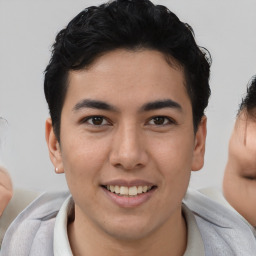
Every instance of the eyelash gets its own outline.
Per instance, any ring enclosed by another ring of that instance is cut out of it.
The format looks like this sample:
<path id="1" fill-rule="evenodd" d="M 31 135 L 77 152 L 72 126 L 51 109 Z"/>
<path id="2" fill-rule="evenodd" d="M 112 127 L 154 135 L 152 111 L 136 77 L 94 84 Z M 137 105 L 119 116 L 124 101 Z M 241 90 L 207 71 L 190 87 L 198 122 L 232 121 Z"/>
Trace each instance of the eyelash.
<path id="1" fill-rule="evenodd" d="M 147 123 L 151 123 L 150 122 L 155 120 L 156 122 L 156 119 L 164 119 L 164 123 L 162 124 L 157 124 L 159 125 L 155 124 L 150 124 L 148 125 L 161 126 L 165 126 L 170 125 L 177 124 L 177 122 L 171 118 L 166 116 L 154 116 L 150 118 Z M 167 120 L 167 124 L 166 122 Z"/>
<path id="2" fill-rule="evenodd" d="M 250 180 L 256 180 L 256 177 L 252 176 L 244 176 L 245 179 Z"/>
<path id="3" fill-rule="evenodd" d="M 87 117 L 83 119 L 82 119 L 81 123 L 87 123 L 87 124 L 92 126 L 99 127 L 107 125 L 111 125 L 111 123 L 106 117 L 102 116 L 89 116 Z M 97 119 L 95 118 L 102 119 L 103 122 L 108 122 L 105 124 L 94 124 L 89 122 L 90 120 Z"/>
<path id="4" fill-rule="evenodd" d="M 110 121 L 110 120 L 103 116 L 89 116 L 81 120 L 81 123 L 85 123 L 92 126 L 97 127 L 108 126 L 113 124 Z M 177 124 L 177 122 L 171 118 L 166 116 L 154 116 L 150 118 L 149 118 L 147 122 L 146 121 L 146 125 L 152 125 L 157 127 L 161 127 L 170 125 Z M 100 119 L 103 123 L 97 124 L 93 123 L 93 119 Z M 150 124 L 150 122 L 158 121 L 156 120 L 160 121 L 164 121 L 163 122 L 162 124 L 154 124 L 156 123 Z M 90 124 L 90 120 L 92 121 Z M 104 123 L 105 121 L 107 123 Z"/>

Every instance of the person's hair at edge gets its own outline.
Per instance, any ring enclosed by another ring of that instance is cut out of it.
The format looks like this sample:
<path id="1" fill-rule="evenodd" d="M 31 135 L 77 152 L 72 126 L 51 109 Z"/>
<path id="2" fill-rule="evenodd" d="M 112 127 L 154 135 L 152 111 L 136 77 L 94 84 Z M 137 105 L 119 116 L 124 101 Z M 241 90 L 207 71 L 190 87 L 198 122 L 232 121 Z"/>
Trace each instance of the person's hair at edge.
<path id="1" fill-rule="evenodd" d="M 254 76 L 249 83 L 248 87 L 247 88 L 247 93 L 245 97 L 243 98 L 238 111 L 238 117 L 241 112 L 241 111 L 245 110 L 249 117 L 254 118 L 256 119 L 256 76 Z"/>
<path id="2" fill-rule="evenodd" d="M 211 56 L 205 48 L 199 48 L 195 42 L 193 30 L 189 25 L 180 21 L 177 16 L 167 8 L 161 5 L 155 5 L 148 0 L 115 0 L 101 5 L 97 7 L 93 6 L 85 9 L 74 18 L 67 26 L 67 27 L 59 32 L 53 45 L 51 60 L 45 71 L 45 77 L 44 86 L 45 96 L 48 104 L 54 130 L 56 137 L 60 142 L 60 125 L 61 113 L 64 102 L 68 84 L 68 72 L 71 70 L 79 70 L 87 68 L 92 64 L 94 60 L 106 53 L 118 49 L 124 49 L 136 51 L 146 49 L 156 50 L 163 53 L 168 63 L 184 70 L 185 78 L 185 85 L 192 105 L 194 129 L 196 131 L 206 108 L 208 104 L 210 93 L 209 80 Z"/>

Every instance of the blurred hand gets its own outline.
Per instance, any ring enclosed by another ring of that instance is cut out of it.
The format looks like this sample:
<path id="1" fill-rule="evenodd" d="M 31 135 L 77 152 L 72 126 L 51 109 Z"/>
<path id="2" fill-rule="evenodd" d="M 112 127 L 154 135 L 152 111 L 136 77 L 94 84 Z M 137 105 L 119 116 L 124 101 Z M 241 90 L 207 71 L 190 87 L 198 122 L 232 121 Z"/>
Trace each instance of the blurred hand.
<path id="1" fill-rule="evenodd" d="M 0 166 L 0 216 L 1 216 L 4 210 L 11 199 L 13 194 L 13 191 L 11 179 L 8 173 L 4 168 Z"/>

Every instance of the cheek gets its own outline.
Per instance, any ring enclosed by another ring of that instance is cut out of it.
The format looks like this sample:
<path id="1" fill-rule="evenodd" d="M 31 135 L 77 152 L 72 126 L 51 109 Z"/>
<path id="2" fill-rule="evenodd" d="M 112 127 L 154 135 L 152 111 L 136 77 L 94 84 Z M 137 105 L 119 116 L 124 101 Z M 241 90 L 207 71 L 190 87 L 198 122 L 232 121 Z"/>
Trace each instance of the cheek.
<path id="1" fill-rule="evenodd" d="M 183 141 L 178 139 L 170 138 L 166 138 L 166 139 L 161 141 L 157 143 L 151 147 L 151 152 L 152 157 L 156 160 L 159 165 L 167 167 L 167 169 L 172 169 L 177 172 L 191 170 L 191 167 L 193 155 L 193 142 L 188 139 Z"/>
<path id="2" fill-rule="evenodd" d="M 95 184 L 97 182 L 96 178 L 106 161 L 108 152 L 108 143 L 100 143 L 96 140 L 92 141 L 88 139 L 80 138 L 74 138 L 73 140 L 67 141 L 62 145 L 61 152 L 63 165 L 67 181 L 69 185 L 76 186 L 82 183 L 86 183 L 86 182 Z"/>
<path id="3" fill-rule="evenodd" d="M 223 185 L 224 194 L 227 200 L 232 206 L 234 208 L 252 224 L 255 226 L 256 224 L 256 214 L 255 216 L 256 210 L 256 182 L 254 181 L 247 180 L 238 176 L 230 174 L 225 174 L 224 181 L 224 187 Z"/>
<path id="4" fill-rule="evenodd" d="M 248 195 L 248 202 L 250 202 L 250 203 L 253 208 L 252 214 L 254 214 L 256 220 L 256 181 L 248 181 L 248 184 L 244 185 L 247 187 Z"/>
<path id="5" fill-rule="evenodd" d="M 244 189 L 240 191 L 241 194 L 240 199 L 241 201 L 236 202 L 236 206 L 237 210 L 245 219 L 254 226 L 256 226 L 256 182 L 252 181 L 246 181 L 246 182 L 244 185 Z"/>
<path id="6" fill-rule="evenodd" d="M 189 140 L 184 141 L 182 144 L 180 140 L 172 140 L 167 138 L 167 139 L 156 145 L 152 149 L 151 153 L 151 157 L 156 165 L 156 168 L 159 172 L 163 178 L 163 182 L 165 183 L 164 187 L 168 193 L 176 191 L 177 195 L 180 191 L 180 198 L 183 197 L 188 185 L 191 173 L 191 169 L 193 154 L 193 143 L 188 143 Z"/>
<path id="7" fill-rule="evenodd" d="M 236 174 L 229 172 L 226 171 L 224 175 L 223 184 L 223 189 L 224 195 L 229 202 L 229 203 L 233 204 L 233 201 L 239 201 L 241 196 L 240 190 L 242 189 L 243 191 L 243 188 L 241 180 Z"/>

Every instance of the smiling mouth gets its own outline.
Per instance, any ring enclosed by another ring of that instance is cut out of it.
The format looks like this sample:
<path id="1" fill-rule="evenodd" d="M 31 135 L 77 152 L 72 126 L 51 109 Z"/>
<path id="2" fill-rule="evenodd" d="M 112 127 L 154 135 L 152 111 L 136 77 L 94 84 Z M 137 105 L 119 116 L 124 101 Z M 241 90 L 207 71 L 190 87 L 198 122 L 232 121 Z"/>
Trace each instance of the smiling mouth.
<path id="1" fill-rule="evenodd" d="M 130 197 L 134 197 L 139 195 L 142 194 L 146 193 L 156 188 L 156 186 L 134 186 L 130 187 L 124 186 L 112 185 L 108 185 L 106 186 L 101 186 L 104 188 L 112 193 L 113 193 L 119 196 Z"/>

